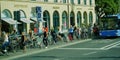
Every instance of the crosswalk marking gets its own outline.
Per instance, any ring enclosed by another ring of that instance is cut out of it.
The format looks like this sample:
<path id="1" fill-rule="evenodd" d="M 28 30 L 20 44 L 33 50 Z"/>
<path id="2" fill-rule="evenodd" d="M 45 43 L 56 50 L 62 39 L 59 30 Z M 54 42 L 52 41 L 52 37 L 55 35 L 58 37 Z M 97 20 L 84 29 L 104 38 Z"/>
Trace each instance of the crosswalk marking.
<path id="1" fill-rule="evenodd" d="M 110 44 L 101 48 L 102 49 L 110 49 L 118 45 L 120 45 L 120 41 L 117 41 L 117 42 Z"/>
<path id="2" fill-rule="evenodd" d="M 120 48 L 120 46 L 115 46 L 117 47 L 113 47 L 116 48 Z"/>

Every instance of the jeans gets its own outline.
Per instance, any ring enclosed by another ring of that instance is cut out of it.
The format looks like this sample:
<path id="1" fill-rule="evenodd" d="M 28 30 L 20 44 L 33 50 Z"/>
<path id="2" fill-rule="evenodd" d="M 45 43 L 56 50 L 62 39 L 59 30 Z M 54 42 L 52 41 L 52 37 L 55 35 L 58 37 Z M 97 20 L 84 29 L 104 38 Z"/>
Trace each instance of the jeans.
<path id="1" fill-rule="evenodd" d="M 9 44 L 9 42 L 5 42 L 4 44 L 3 42 L 2 49 L 2 50 L 6 50 L 5 49 Z"/>

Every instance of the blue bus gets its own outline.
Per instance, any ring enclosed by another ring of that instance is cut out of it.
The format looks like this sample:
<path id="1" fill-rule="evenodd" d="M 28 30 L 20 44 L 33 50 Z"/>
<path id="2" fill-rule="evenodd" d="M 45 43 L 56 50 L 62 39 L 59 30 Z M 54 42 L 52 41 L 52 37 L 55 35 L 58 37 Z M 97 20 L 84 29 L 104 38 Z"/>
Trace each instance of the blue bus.
<path id="1" fill-rule="evenodd" d="M 99 35 L 102 37 L 119 37 L 120 35 L 120 14 L 116 14 L 118 15 L 110 15 L 104 16 L 101 20 L 100 24 L 100 28 Z"/>

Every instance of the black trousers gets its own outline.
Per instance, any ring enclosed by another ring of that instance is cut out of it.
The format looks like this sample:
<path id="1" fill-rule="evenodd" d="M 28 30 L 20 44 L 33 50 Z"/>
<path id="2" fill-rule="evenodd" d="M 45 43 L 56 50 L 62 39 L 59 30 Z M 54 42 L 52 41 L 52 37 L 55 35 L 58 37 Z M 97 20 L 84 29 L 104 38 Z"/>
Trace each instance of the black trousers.
<path id="1" fill-rule="evenodd" d="M 47 38 L 43 38 L 43 43 L 47 48 L 48 44 L 48 39 Z"/>

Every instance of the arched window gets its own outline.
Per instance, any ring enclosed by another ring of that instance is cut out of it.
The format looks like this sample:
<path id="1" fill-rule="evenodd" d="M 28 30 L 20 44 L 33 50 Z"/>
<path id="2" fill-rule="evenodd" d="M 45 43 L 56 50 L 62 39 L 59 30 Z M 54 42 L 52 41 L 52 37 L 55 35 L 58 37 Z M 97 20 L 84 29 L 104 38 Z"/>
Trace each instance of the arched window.
<path id="1" fill-rule="evenodd" d="M 27 32 L 27 23 L 26 23 L 22 21 L 19 21 L 23 24 L 19 24 L 18 27 L 18 31 L 21 35 L 22 32 Z M 24 11 L 23 10 L 19 10 L 20 12 L 20 20 L 24 19 L 25 17 L 26 19 L 26 15 Z"/>
<path id="2" fill-rule="evenodd" d="M 81 14 L 80 10 L 77 14 L 77 26 L 80 27 L 81 27 L 82 21 Z"/>
<path id="3" fill-rule="evenodd" d="M 56 31 L 58 31 L 58 28 L 60 24 L 59 18 L 59 14 L 58 11 L 54 11 L 53 16 L 53 26 Z"/>
<path id="4" fill-rule="evenodd" d="M 88 25 L 87 17 L 87 13 L 85 12 L 83 13 L 84 23 L 86 25 Z"/>
<path id="5" fill-rule="evenodd" d="M 7 9 L 6 9 L 2 11 L 1 16 L 2 22 L 1 20 L 2 26 L 1 30 L 7 32 L 11 32 L 13 28 L 11 24 L 10 26 L 9 22 L 8 24 L 9 20 L 7 23 L 4 21 L 2 20 L 4 19 L 8 20 L 10 19 L 8 18 L 12 18 L 11 12 Z"/>
<path id="6" fill-rule="evenodd" d="M 59 0 L 54 0 L 55 3 L 59 2 L 57 1 Z"/>
<path id="7" fill-rule="evenodd" d="M 64 31 L 67 27 L 67 23 L 69 25 L 67 22 L 67 14 L 65 10 L 62 14 L 62 28 Z"/>
<path id="8" fill-rule="evenodd" d="M 74 0 L 69 1 L 72 3 L 70 4 L 74 4 Z"/>
<path id="9" fill-rule="evenodd" d="M 48 0 L 44 0 L 44 2 L 48 2 Z"/>
<path id="10" fill-rule="evenodd" d="M 78 0 L 78 4 L 81 4 L 81 0 Z"/>
<path id="11" fill-rule="evenodd" d="M 66 3 L 66 0 L 63 0 L 63 3 Z"/>
<path id="12" fill-rule="evenodd" d="M 84 0 L 84 5 L 87 5 L 87 0 Z"/>
<path id="13" fill-rule="evenodd" d="M 70 25 L 74 26 L 75 24 L 75 15 L 73 11 L 70 13 Z"/>
<path id="14" fill-rule="evenodd" d="M 43 25 L 43 26 L 48 27 L 49 32 L 50 30 L 50 15 L 48 11 L 46 9 L 43 13 L 43 20 L 45 21 Z"/>
<path id="15" fill-rule="evenodd" d="M 90 5 L 92 5 L 92 0 L 89 0 Z"/>
<path id="16" fill-rule="evenodd" d="M 92 24 L 93 22 L 93 15 L 91 11 L 89 14 L 89 24 Z"/>
<path id="17" fill-rule="evenodd" d="M 12 18 L 12 15 L 8 9 L 4 9 L 6 10 L 3 10 L 1 14 L 1 18 Z"/>
<path id="18" fill-rule="evenodd" d="M 20 18 L 26 18 L 26 15 L 24 11 L 22 10 L 20 10 Z"/>

